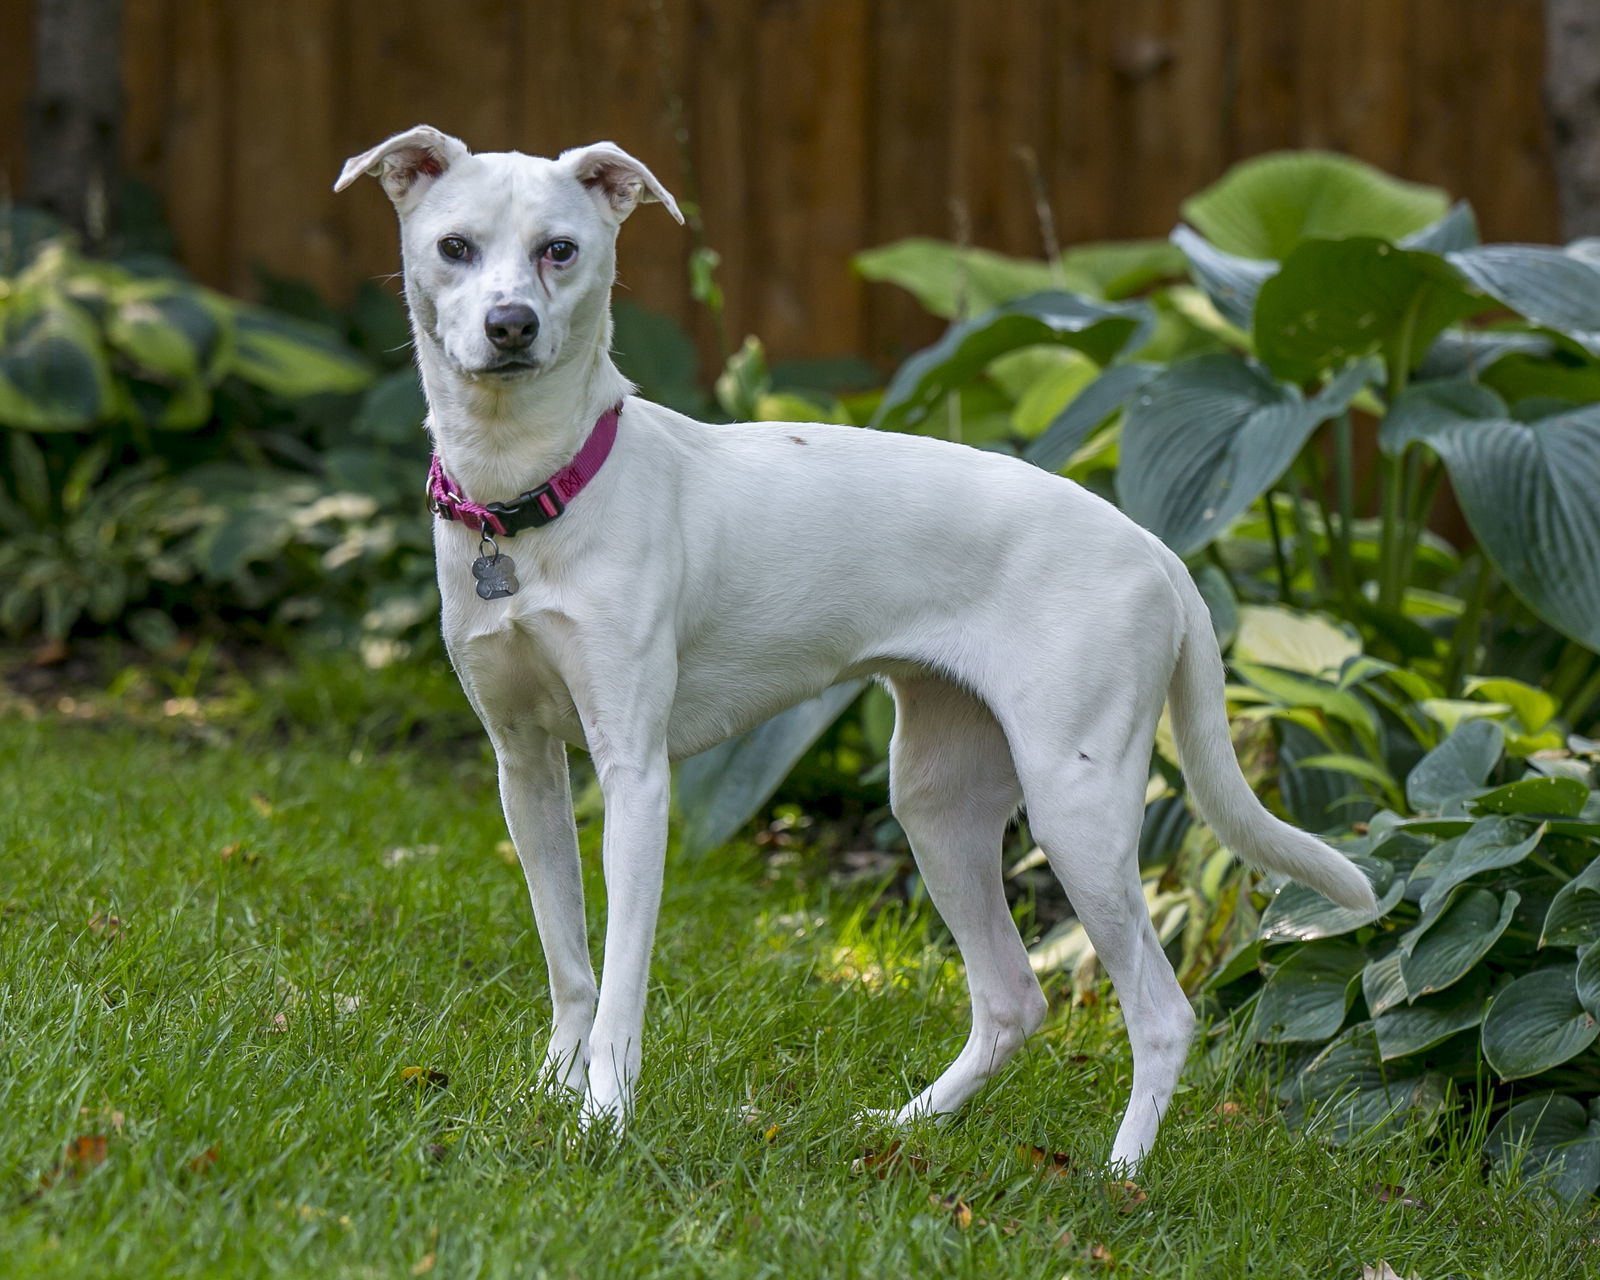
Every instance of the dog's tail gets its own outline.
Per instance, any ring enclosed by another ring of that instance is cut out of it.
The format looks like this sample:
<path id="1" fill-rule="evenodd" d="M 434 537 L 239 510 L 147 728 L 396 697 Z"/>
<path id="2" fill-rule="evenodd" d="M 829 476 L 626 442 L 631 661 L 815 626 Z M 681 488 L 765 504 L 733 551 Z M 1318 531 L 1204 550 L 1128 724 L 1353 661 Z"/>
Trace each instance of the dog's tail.
<path id="1" fill-rule="evenodd" d="M 1345 856 L 1318 839 L 1273 817 L 1260 803 L 1241 772 L 1233 750 L 1225 707 L 1224 670 L 1206 605 L 1185 568 L 1174 564 L 1170 573 L 1183 607 L 1185 630 L 1179 657 L 1168 691 L 1171 719 L 1184 773 L 1199 812 L 1226 847 L 1256 867 L 1279 872 L 1314 889 L 1340 905 L 1376 913 L 1379 905 L 1365 874 Z"/>

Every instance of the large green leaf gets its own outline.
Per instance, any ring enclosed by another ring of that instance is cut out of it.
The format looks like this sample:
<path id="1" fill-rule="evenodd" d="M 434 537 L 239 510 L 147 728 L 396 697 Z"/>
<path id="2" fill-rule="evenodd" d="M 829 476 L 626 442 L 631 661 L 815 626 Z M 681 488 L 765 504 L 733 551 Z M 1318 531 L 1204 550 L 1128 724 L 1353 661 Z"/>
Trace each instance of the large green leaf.
<path id="1" fill-rule="evenodd" d="M 1479 792 L 1503 752 L 1504 734 L 1498 723 L 1484 718 L 1464 721 L 1444 742 L 1424 756 L 1412 769 L 1406 780 L 1407 802 L 1418 812 L 1440 813 L 1449 802 Z"/>
<path id="2" fill-rule="evenodd" d="M 1367 955 L 1361 947 L 1338 941 L 1319 941 L 1297 948 L 1273 971 L 1260 992 L 1252 1032 L 1257 1042 L 1272 1044 L 1326 1040 L 1338 1031 L 1355 996 Z"/>
<path id="3" fill-rule="evenodd" d="M 1563 886 L 1551 902 L 1541 931 L 1540 946 L 1560 946 L 1589 947 L 1600 941 L 1600 857 L 1596 857 L 1580 874 Z"/>
<path id="4" fill-rule="evenodd" d="M 1401 954 L 1396 950 L 1380 958 L 1369 961 L 1362 973 L 1362 992 L 1370 1014 L 1375 1017 L 1405 1002 L 1408 994 L 1401 970 Z"/>
<path id="5" fill-rule="evenodd" d="M 1278 264 L 1226 253 L 1187 226 L 1179 225 L 1171 234 L 1172 243 L 1185 256 L 1192 279 L 1205 293 L 1222 316 L 1244 331 L 1250 330 L 1255 304 L 1261 287 L 1278 269 Z"/>
<path id="6" fill-rule="evenodd" d="M 1488 245 L 1445 254 L 1447 260 L 1476 288 L 1533 322 L 1561 332 L 1595 354 L 1600 354 L 1600 268 L 1559 248 L 1528 245 Z"/>
<path id="7" fill-rule="evenodd" d="M 1592 1101 L 1588 1110 L 1573 1097 L 1562 1094 L 1542 1094 L 1522 1100 L 1509 1109 L 1488 1135 L 1484 1149 L 1492 1167 L 1503 1170 L 1514 1165 L 1522 1178 L 1539 1184 L 1563 1200 L 1578 1201 L 1600 1188 L 1600 1100 Z"/>
<path id="8" fill-rule="evenodd" d="M 991 361 L 1014 350 L 1035 345 L 1066 345 L 1082 351 L 1099 364 L 1106 364 L 1153 323 L 1153 312 L 1144 302 L 1104 303 L 1056 290 L 1034 294 L 994 308 L 969 320 L 952 325 L 937 342 L 906 360 L 893 376 L 873 421 L 873 426 L 896 429 L 917 425 L 942 396 L 977 376 Z"/>
<path id="9" fill-rule="evenodd" d="M 1531 817 L 1576 818 L 1582 813 L 1591 794 L 1584 784 L 1573 778 L 1553 776 L 1538 776 L 1525 778 L 1481 794 L 1473 799 L 1473 808 L 1483 812 Z"/>
<path id="10" fill-rule="evenodd" d="M 1317 426 L 1342 412 L 1377 371 L 1371 364 L 1355 363 L 1309 400 L 1294 386 L 1275 381 L 1258 367 L 1220 354 L 1180 362 L 1147 382 L 1128 408 L 1122 434 L 1117 487 L 1121 507 L 1180 555 L 1189 555 L 1214 539 L 1286 470 Z"/>
<path id="11" fill-rule="evenodd" d="M 927 310 L 948 320 L 987 309 L 1028 294 L 1067 286 L 1062 273 L 1049 262 L 1009 257 L 988 250 L 961 246 L 929 238 L 911 237 L 857 253 L 853 259 L 854 268 L 865 280 L 895 284 L 910 291 Z"/>
<path id="12" fill-rule="evenodd" d="M 1440 455 L 1473 533 L 1504 578 L 1540 617 L 1588 647 L 1600 650 L 1600 500 L 1600 406 L 1590 405 L 1526 422 L 1514 420 L 1497 394 L 1478 384 L 1457 380 L 1418 384 L 1398 397 L 1379 434 L 1384 451 L 1397 454 L 1413 443 L 1424 443 Z"/>
<path id="13" fill-rule="evenodd" d="M 1267 666 L 1236 660 L 1232 663 L 1234 671 L 1253 688 L 1273 702 L 1286 707 L 1311 707 L 1371 737 L 1377 733 L 1378 723 L 1376 715 L 1368 703 L 1356 693 L 1323 680 Z"/>
<path id="14" fill-rule="evenodd" d="M 1448 989 L 1473 969 L 1509 926 L 1521 896 L 1509 890 L 1502 899 L 1487 890 L 1473 886 L 1462 887 L 1453 897 L 1441 898 L 1442 908 L 1425 914 L 1421 922 L 1401 937 L 1398 950 L 1401 978 L 1409 1000 Z"/>
<path id="15" fill-rule="evenodd" d="M 1456 842 L 1448 862 L 1438 869 L 1419 903 L 1425 913 L 1436 903 L 1441 902 L 1452 889 L 1480 872 L 1512 866 L 1524 860 L 1537 846 L 1544 833 L 1544 827 L 1530 829 L 1528 824 L 1504 817 L 1494 817 L 1478 822 Z M 1421 875 L 1421 867 L 1413 875 Z"/>
<path id="16" fill-rule="evenodd" d="M 1446 1094 L 1445 1078 L 1432 1072 L 1407 1075 L 1382 1060 L 1372 1022 L 1364 1022 L 1347 1029 L 1329 1044 L 1304 1070 L 1284 1083 L 1278 1094 L 1288 1105 L 1284 1116 L 1291 1124 L 1303 1124 L 1316 1117 L 1328 1122 L 1331 1141 L 1340 1142 L 1415 1119 L 1431 1120 L 1443 1110 Z"/>
<path id="17" fill-rule="evenodd" d="M 1575 985 L 1576 963 L 1536 970 L 1511 982 L 1493 998 L 1483 1023 L 1482 1040 L 1485 1058 L 1503 1081 L 1530 1077 L 1567 1061 L 1584 1051 L 1600 1034 L 1600 1025 L 1579 1001 Z"/>
<path id="18" fill-rule="evenodd" d="M 87 310 L 62 295 L 46 289 L 20 289 L 0 296 L 0 424 L 32 431 L 80 430 L 112 415 L 116 404 L 115 389 L 99 328 Z"/>
<path id="19" fill-rule="evenodd" d="M 1380 897 L 1376 912 L 1339 906 L 1308 886 L 1291 883 L 1279 890 L 1263 914 L 1258 933 L 1261 939 L 1272 942 L 1301 941 L 1332 937 L 1351 932 L 1378 919 L 1394 907 L 1403 896 L 1404 882 L 1395 876 L 1392 867 L 1382 860 L 1355 853 L 1351 858 L 1369 878 Z"/>
<path id="20" fill-rule="evenodd" d="M 689 852 L 701 853 L 726 841 L 758 811 L 809 748 L 856 698 L 865 683 L 859 680 L 838 685 L 705 752 L 682 761 L 678 769 L 678 805 L 684 815 L 683 845 Z"/>
<path id="21" fill-rule="evenodd" d="M 1156 240 L 1090 243 L 1071 247 L 1055 262 L 1017 258 L 928 238 L 912 237 L 857 253 L 852 262 L 858 274 L 870 281 L 893 283 L 910 291 L 927 310 L 948 320 L 972 314 L 1038 291 L 1067 290 L 1098 298 L 1115 299 L 1126 297 L 1163 278 L 1180 275 L 1184 259 L 1170 244 Z"/>
<path id="22" fill-rule="evenodd" d="M 1490 979 L 1486 973 L 1476 970 L 1466 980 L 1456 984 L 1444 994 L 1414 1001 L 1378 1015 L 1374 1022 L 1381 1058 L 1385 1061 L 1421 1052 L 1466 1029 L 1478 1026 L 1483 1020 L 1491 991 Z"/>
<path id="23" fill-rule="evenodd" d="M 1461 200 L 1452 205 L 1448 212 L 1435 222 L 1397 240 L 1398 246 L 1405 249 L 1416 249 L 1440 254 L 1476 247 L 1481 241 L 1474 211 L 1468 202 Z"/>
<path id="24" fill-rule="evenodd" d="M 1487 306 L 1437 254 L 1399 249 L 1385 240 L 1355 236 L 1344 240 L 1311 240 L 1300 245 L 1288 256 L 1279 272 L 1262 285 L 1253 314 L 1256 353 L 1278 376 L 1300 383 L 1360 357 L 1376 354 L 1409 370 L 1421 361 L 1436 337 L 1452 323 Z"/>
<path id="25" fill-rule="evenodd" d="M 1600 1019 L 1600 946 L 1590 946 L 1580 957 L 1576 974 L 1576 989 L 1580 1003 L 1593 1018 Z"/>
<path id="26" fill-rule="evenodd" d="M 1250 258 L 1283 259 L 1304 239 L 1373 236 L 1394 240 L 1418 232 L 1445 217 L 1450 208 L 1447 194 L 1440 189 L 1401 181 L 1359 161 L 1331 152 L 1302 151 L 1266 154 L 1233 166 L 1218 182 L 1184 202 L 1181 214 L 1222 250 Z"/>
<path id="27" fill-rule="evenodd" d="M 171 383 L 193 380 L 214 384 L 224 370 L 231 352 L 231 316 L 225 307 L 209 304 L 198 291 L 170 281 L 137 280 L 112 291 L 105 335 L 111 346 L 129 359 L 145 376 Z"/>
<path id="28" fill-rule="evenodd" d="M 1064 251 L 1059 260 L 1062 287 L 1094 297 L 1116 300 L 1128 297 L 1161 280 L 1182 276 L 1184 269 L 1184 257 L 1178 249 L 1166 241 L 1150 239 L 1095 242 L 1076 245 Z"/>
<path id="29" fill-rule="evenodd" d="M 331 330 L 263 308 L 238 304 L 235 327 L 236 341 L 231 371 L 250 382 L 284 398 L 299 398 L 318 394 L 361 391 L 374 377 L 370 365 Z"/>
<path id="30" fill-rule="evenodd" d="M 1141 363 L 1118 364 L 1106 369 L 1080 391 L 1050 422 L 1039 436 L 1031 442 L 1022 455 L 1026 460 L 1051 471 L 1057 471 L 1068 462 L 1079 447 L 1093 431 L 1126 406 L 1155 374 L 1155 366 Z"/>

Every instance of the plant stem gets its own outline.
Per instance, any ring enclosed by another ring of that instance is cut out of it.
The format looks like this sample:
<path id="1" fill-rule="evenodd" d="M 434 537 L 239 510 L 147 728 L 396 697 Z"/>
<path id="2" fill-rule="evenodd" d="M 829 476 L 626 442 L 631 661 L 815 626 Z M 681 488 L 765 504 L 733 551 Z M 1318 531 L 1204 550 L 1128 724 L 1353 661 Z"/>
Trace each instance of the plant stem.
<path id="1" fill-rule="evenodd" d="M 1338 535 L 1334 544 L 1341 589 L 1348 607 L 1353 607 L 1359 597 L 1353 554 L 1353 517 L 1354 505 L 1353 482 L 1353 427 L 1350 413 L 1347 409 L 1334 423 L 1334 471 L 1337 503 L 1339 512 Z"/>
<path id="2" fill-rule="evenodd" d="M 1407 450 L 1406 455 L 1406 508 L 1405 529 L 1400 540 L 1400 589 L 1404 590 L 1411 583 L 1411 568 L 1416 562 L 1416 544 L 1422 541 L 1422 534 L 1427 533 L 1427 518 L 1438 493 L 1438 485 L 1445 475 L 1445 469 L 1436 462 L 1431 466 L 1419 450 Z"/>
<path id="3" fill-rule="evenodd" d="M 1590 676 L 1563 707 L 1568 722 L 1575 730 L 1579 729 L 1585 715 L 1600 699 L 1600 664 L 1597 664 Z"/>
<path id="4" fill-rule="evenodd" d="M 1485 611 L 1493 575 L 1492 568 L 1486 555 L 1480 550 L 1474 584 L 1466 605 L 1455 629 L 1445 676 L 1446 696 L 1459 697 L 1465 674 L 1476 659 L 1482 617 Z"/>
<path id="5" fill-rule="evenodd" d="M 1380 464 L 1382 479 L 1382 516 L 1379 564 L 1379 603 L 1386 609 L 1398 612 L 1403 595 L 1403 584 L 1400 577 L 1401 551 L 1405 525 L 1403 508 L 1404 464 L 1401 458 L 1385 457 Z"/>
<path id="6" fill-rule="evenodd" d="M 1296 476 L 1291 492 L 1291 519 L 1297 540 L 1313 584 L 1313 600 L 1320 603 L 1327 600 L 1327 583 L 1321 559 L 1310 526 L 1307 513 L 1308 500 L 1300 480 Z"/>
<path id="7" fill-rule="evenodd" d="M 1279 599 L 1281 603 L 1292 604 L 1293 598 L 1288 567 L 1283 545 L 1283 541 L 1275 504 L 1275 490 L 1269 488 L 1264 498 L 1274 557 L 1279 583 Z"/>
<path id="8" fill-rule="evenodd" d="M 1404 559 L 1401 545 L 1404 537 L 1404 468 L 1402 459 L 1386 457 L 1382 465 L 1382 539 L 1380 545 L 1380 575 L 1379 602 L 1386 608 L 1397 611 L 1403 598 L 1404 586 L 1401 576 Z M 1423 294 L 1420 289 L 1411 300 L 1393 347 L 1387 356 L 1387 400 L 1391 407 L 1407 387 L 1415 325 Z"/>

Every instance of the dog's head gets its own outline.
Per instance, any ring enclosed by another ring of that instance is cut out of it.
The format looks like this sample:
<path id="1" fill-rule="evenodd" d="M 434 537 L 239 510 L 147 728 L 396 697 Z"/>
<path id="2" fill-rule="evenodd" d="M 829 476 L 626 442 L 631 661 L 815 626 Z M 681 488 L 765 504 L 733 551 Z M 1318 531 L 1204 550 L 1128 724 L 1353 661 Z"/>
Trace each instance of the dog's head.
<path id="1" fill-rule="evenodd" d="M 342 191 L 364 173 L 379 178 L 400 218 L 406 296 L 419 337 L 431 342 L 450 371 L 469 379 L 502 382 L 537 376 L 593 349 L 608 336 L 607 299 L 615 272 L 615 239 L 621 223 L 641 201 L 659 200 L 680 223 L 684 220 L 674 200 L 645 166 L 608 141 L 567 151 L 554 160 L 513 152 L 472 154 L 462 142 L 428 126 L 416 126 L 347 161 L 334 188 Z"/>

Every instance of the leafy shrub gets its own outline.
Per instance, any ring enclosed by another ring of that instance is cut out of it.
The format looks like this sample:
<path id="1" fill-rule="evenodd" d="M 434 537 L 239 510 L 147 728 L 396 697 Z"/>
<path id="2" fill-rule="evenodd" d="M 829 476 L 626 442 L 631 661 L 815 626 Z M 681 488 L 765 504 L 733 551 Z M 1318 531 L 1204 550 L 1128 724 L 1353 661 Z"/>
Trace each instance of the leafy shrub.
<path id="1" fill-rule="evenodd" d="M 1442 716 L 1466 715 L 1410 768 L 1399 796 L 1384 765 L 1324 756 L 1299 760 L 1293 769 L 1343 772 L 1371 780 L 1396 806 L 1379 808 L 1345 846 L 1369 874 L 1381 899 L 1381 918 L 1338 908 L 1298 884 L 1284 886 L 1266 907 L 1255 939 L 1220 969 L 1213 986 L 1236 995 L 1241 980 L 1258 988 L 1234 1013 L 1257 1043 L 1302 1051 L 1280 1091 L 1292 1117 L 1317 1118 L 1335 1140 L 1402 1120 L 1436 1121 L 1455 1092 L 1471 1092 L 1491 1077 L 1496 1103 L 1511 1102 L 1488 1139 L 1495 1163 L 1515 1163 L 1569 1198 L 1600 1189 L 1600 1130 L 1571 1125 L 1600 1088 L 1600 949 L 1600 797 L 1595 772 L 1600 746 L 1585 738 L 1519 755 L 1560 735 L 1527 730 L 1548 711 L 1548 699 L 1514 682 L 1488 682 L 1487 692 L 1514 695 L 1523 706 L 1455 705 L 1409 727 L 1388 714 L 1369 659 L 1354 659 L 1297 713 L 1347 700 L 1339 718 L 1404 742 L 1415 729 L 1432 741 Z"/>
<path id="2" fill-rule="evenodd" d="M 121 626 L 158 645 L 173 639 L 178 622 L 322 629 L 331 639 L 372 641 L 375 655 L 402 636 L 426 635 L 435 607 L 427 521 L 418 498 L 424 406 L 408 358 L 406 321 L 393 297 L 365 287 L 348 317 L 334 312 L 301 285 L 267 278 L 268 306 L 243 303 L 186 281 L 174 263 L 144 256 L 131 263 L 83 259 L 57 224 L 37 211 L 11 208 L 0 226 L 0 341 L 0 426 L 6 427 L 8 472 L 0 480 L 1 628 L 61 639 L 81 620 Z M 407 367 L 377 378 L 376 370 L 402 363 Z"/>

